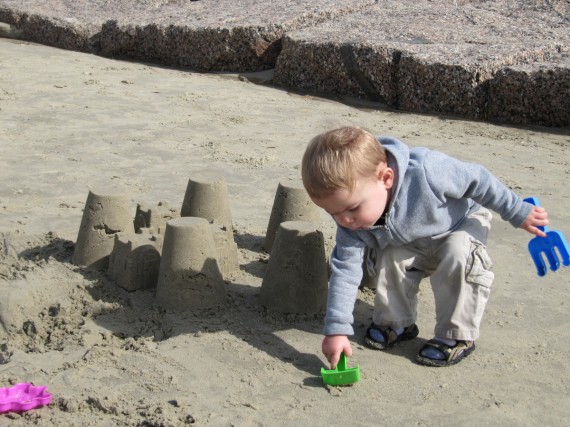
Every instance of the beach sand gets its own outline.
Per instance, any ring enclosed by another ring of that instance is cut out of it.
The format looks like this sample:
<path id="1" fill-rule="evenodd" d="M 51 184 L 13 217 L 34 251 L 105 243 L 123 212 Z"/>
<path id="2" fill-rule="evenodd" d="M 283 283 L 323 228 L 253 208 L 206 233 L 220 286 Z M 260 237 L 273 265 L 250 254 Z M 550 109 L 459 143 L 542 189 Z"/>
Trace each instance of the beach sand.
<path id="1" fill-rule="evenodd" d="M 421 336 L 386 353 L 365 349 L 362 338 L 371 317 L 374 292 L 361 290 L 355 309 L 354 355 L 348 365 L 360 365 L 362 380 L 351 387 L 324 387 L 319 373 L 326 361 L 320 351 L 322 316 L 282 315 L 266 311 L 259 302 L 259 291 L 269 256 L 262 249 L 277 184 L 299 179 L 300 158 L 310 137 L 336 124 L 352 123 L 365 126 L 376 134 L 392 135 L 412 145 L 442 150 L 463 160 L 481 162 L 521 196 L 537 196 L 550 213 L 551 228 L 569 232 L 570 135 L 567 130 L 552 128 L 517 128 L 445 117 L 416 115 L 348 104 L 254 84 L 234 74 L 206 75 L 110 59 L 0 38 L 0 233 L 3 243 L 0 249 L 0 387 L 24 381 L 46 386 L 55 397 L 49 406 L 27 412 L 0 415 L 0 426 L 184 426 L 335 426 L 339 425 L 501 426 L 566 425 L 570 414 L 570 324 L 569 309 L 570 273 L 566 267 L 539 279 L 526 248 L 531 236 L 494 217 L 488 248 L 494 263 L 495 281 L 475 353 L 454 368 L 422 367 L 413 361 L 420 346 L 432 336 L 434 320 L 433 300 L 428 281 L 420 289 L 418 321 Z M 124 292 L 102 272 L 87 271 L 70 263 L 88 190 L 123 191 L 132 203 L 133 215 L 137 204 L 181 206 L 189 177 L 202 171 L 222 175 L 227 182 L 240 269 L 227 280 L 228 295 L 222 308 L 176 314 L 155 307 L 153 291 Z M 328 250 L 333 244 L 334 224 L 323 214 L 321 226 Z"/>

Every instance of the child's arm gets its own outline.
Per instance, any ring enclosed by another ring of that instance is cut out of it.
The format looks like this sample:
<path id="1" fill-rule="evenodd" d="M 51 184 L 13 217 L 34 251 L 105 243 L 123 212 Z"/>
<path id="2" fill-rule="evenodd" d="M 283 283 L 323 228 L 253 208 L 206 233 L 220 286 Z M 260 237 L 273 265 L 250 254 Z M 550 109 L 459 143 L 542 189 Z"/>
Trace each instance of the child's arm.
<path id="1" fill-rule="evenodd" d="M 360 282 L 363 274 L 362 265 L 365 248 L 364 243 L 352 237 L 348 231 L 338 226 L 336 239 L 337 243 L 332 253 L 330 262 L 331 270 L 330 282 L 328 294 L 327 310 L 323 332 L 325 336 L 321 349 L 334 370 L 340 358 L 340 353 L 343 352 L 348 356 L 352 355 L 352 350 L 347 336 L 355 333 L 352 327 L 353 319 L 353 312 Z"/>
<path id="2" fill-rule="evenodd" d="M 331 365 L 331 369 L 335 369 L 339 361 L 341 353 L 344 353 L 348 357 L 352 356 L 352 350 L 350 342 L 346 335 L 328 335 L 323 339 L 322 346 L 322 351 L 325 356 Z"/>
<path id="3" fill-rule="evenodd" d="M 548 219 L 548 215 L 545 209 L 534 205 L 532 209 L 525 220 L 520 227 L 530 233 L 542 237 L 546 237 L 546 233 L 537 227 L 542 226 L 547 226 L 549 223 Z"/>
<path id="4" fill-rule="evenodd" d="M 529 219 L 529 214 L 533 219 L 536 214 L 531 214 L 533 204 L 524 202 L 522 198 L 515 193 L 481 164 L 473 163 L 467 163 L 439 152 L 432 151 L 426 156 L 425 167 L 426 178 L 435 196 L 445 205 L 449 200 L 470 198 L 482 206 L 499 214 L 503 220 L 507 221 L 515 228 L 521 227 L 525 220 Z M 540 235 L 532 228 L 526 228 L 530 233 Z M 534 227 L 537 224 L 528 224 Z"/>

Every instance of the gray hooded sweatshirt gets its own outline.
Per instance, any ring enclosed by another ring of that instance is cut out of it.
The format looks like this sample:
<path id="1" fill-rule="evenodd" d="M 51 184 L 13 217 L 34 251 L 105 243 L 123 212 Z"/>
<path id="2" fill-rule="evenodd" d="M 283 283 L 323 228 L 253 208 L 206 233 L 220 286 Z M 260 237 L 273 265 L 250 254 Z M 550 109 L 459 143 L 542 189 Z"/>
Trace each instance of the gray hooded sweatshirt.
<path id="1" fill-rule="evenodd" d="M 522 224 L 532 209 L 532 205 L 525 202 L 481 165 L 463 162 L 442 153 L 424 148 L 410 148 L 399 140 L 388 137 L 377 137 L 388 153 L 388 164 L 394 170 L 396 179 L 385 220 L 385 225 L 378 225 L 365 230 L 350 230 L 339 225 L 336 234 L 336 244 L 331 257 L 331 272 L 324 335 L 353 335 L 353 310 L 358 290 L 363 274 L 362 268 L 366 247 L 380 251 L 388 246 L 404 245 L 421 238 L 444 236 L 457 228 L 465 218 L 482 206 L 498 213 L 502 219 L 517 227 Z"/>

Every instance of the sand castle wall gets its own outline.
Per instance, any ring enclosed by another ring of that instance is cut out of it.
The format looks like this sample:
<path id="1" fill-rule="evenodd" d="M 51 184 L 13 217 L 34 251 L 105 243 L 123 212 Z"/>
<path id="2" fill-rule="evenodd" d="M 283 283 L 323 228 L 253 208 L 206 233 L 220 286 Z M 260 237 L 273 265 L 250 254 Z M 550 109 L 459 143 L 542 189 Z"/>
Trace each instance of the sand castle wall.
<path id="1" fill-rule="evenodd" d="M 164 234 L 166 223 L 170 220 L 180 216 L 180 210 L 173 207 L 170 207 L 168 203 L 164 202 L 159 202 L 157 206 L 152 208 L 142 204 L 138 204 L 136 210 L 134 221 L 135 233 L 141 233 L 143 229 L 147 229 L 151 233 Z"/>
<path id="2" fill-rule="evenodd" d="M 272 83 L 289 89 L 363 98 L 406 111 L 444 114 L 506 123 L 566 126 L 570 125 L 570 57 L 570 2 L 564 0 L 512 2 L 503 0 L 493 2 L 442 0 L 405 2 L 393 0 L 379 2 L 372 0 L 295 2 L 280 0 L 269 4 L 261 0 L 163 1 L 136 1 L 118 0 L 112 3 L 94 0 L 44 2 L 39 0 L 0 0 L 0 20 L 14 27 L 2 34 L 63 48 L 95 53 L 110 57 L 135 59 L 200 71 L 252 72 L 276 68 Z"/>
<path id="3" fill-rule="evenodd" d="M 109 259 L 108 277 L 112 280 L 119 286 L 128 291 L 132 291 L 155 288 L 157 284 L 162 250 L 162 236 L 158 235 L 138 234 L 116 234 L 115 239 L 114 246 Z"/>

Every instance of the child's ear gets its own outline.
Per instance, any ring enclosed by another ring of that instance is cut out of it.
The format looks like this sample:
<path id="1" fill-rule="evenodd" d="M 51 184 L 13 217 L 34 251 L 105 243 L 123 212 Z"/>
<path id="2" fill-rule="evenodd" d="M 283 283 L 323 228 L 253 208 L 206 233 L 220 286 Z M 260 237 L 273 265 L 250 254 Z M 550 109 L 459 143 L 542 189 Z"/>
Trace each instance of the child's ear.
<path id="1" fill-rule="evenodd" d="M 378 176 L 380 180 L 382 180 L 386 189 L 391 189 L 394 184 L 394 173 L 393 169 L 389 167 L 385 167 L 380 171 Z"/>

